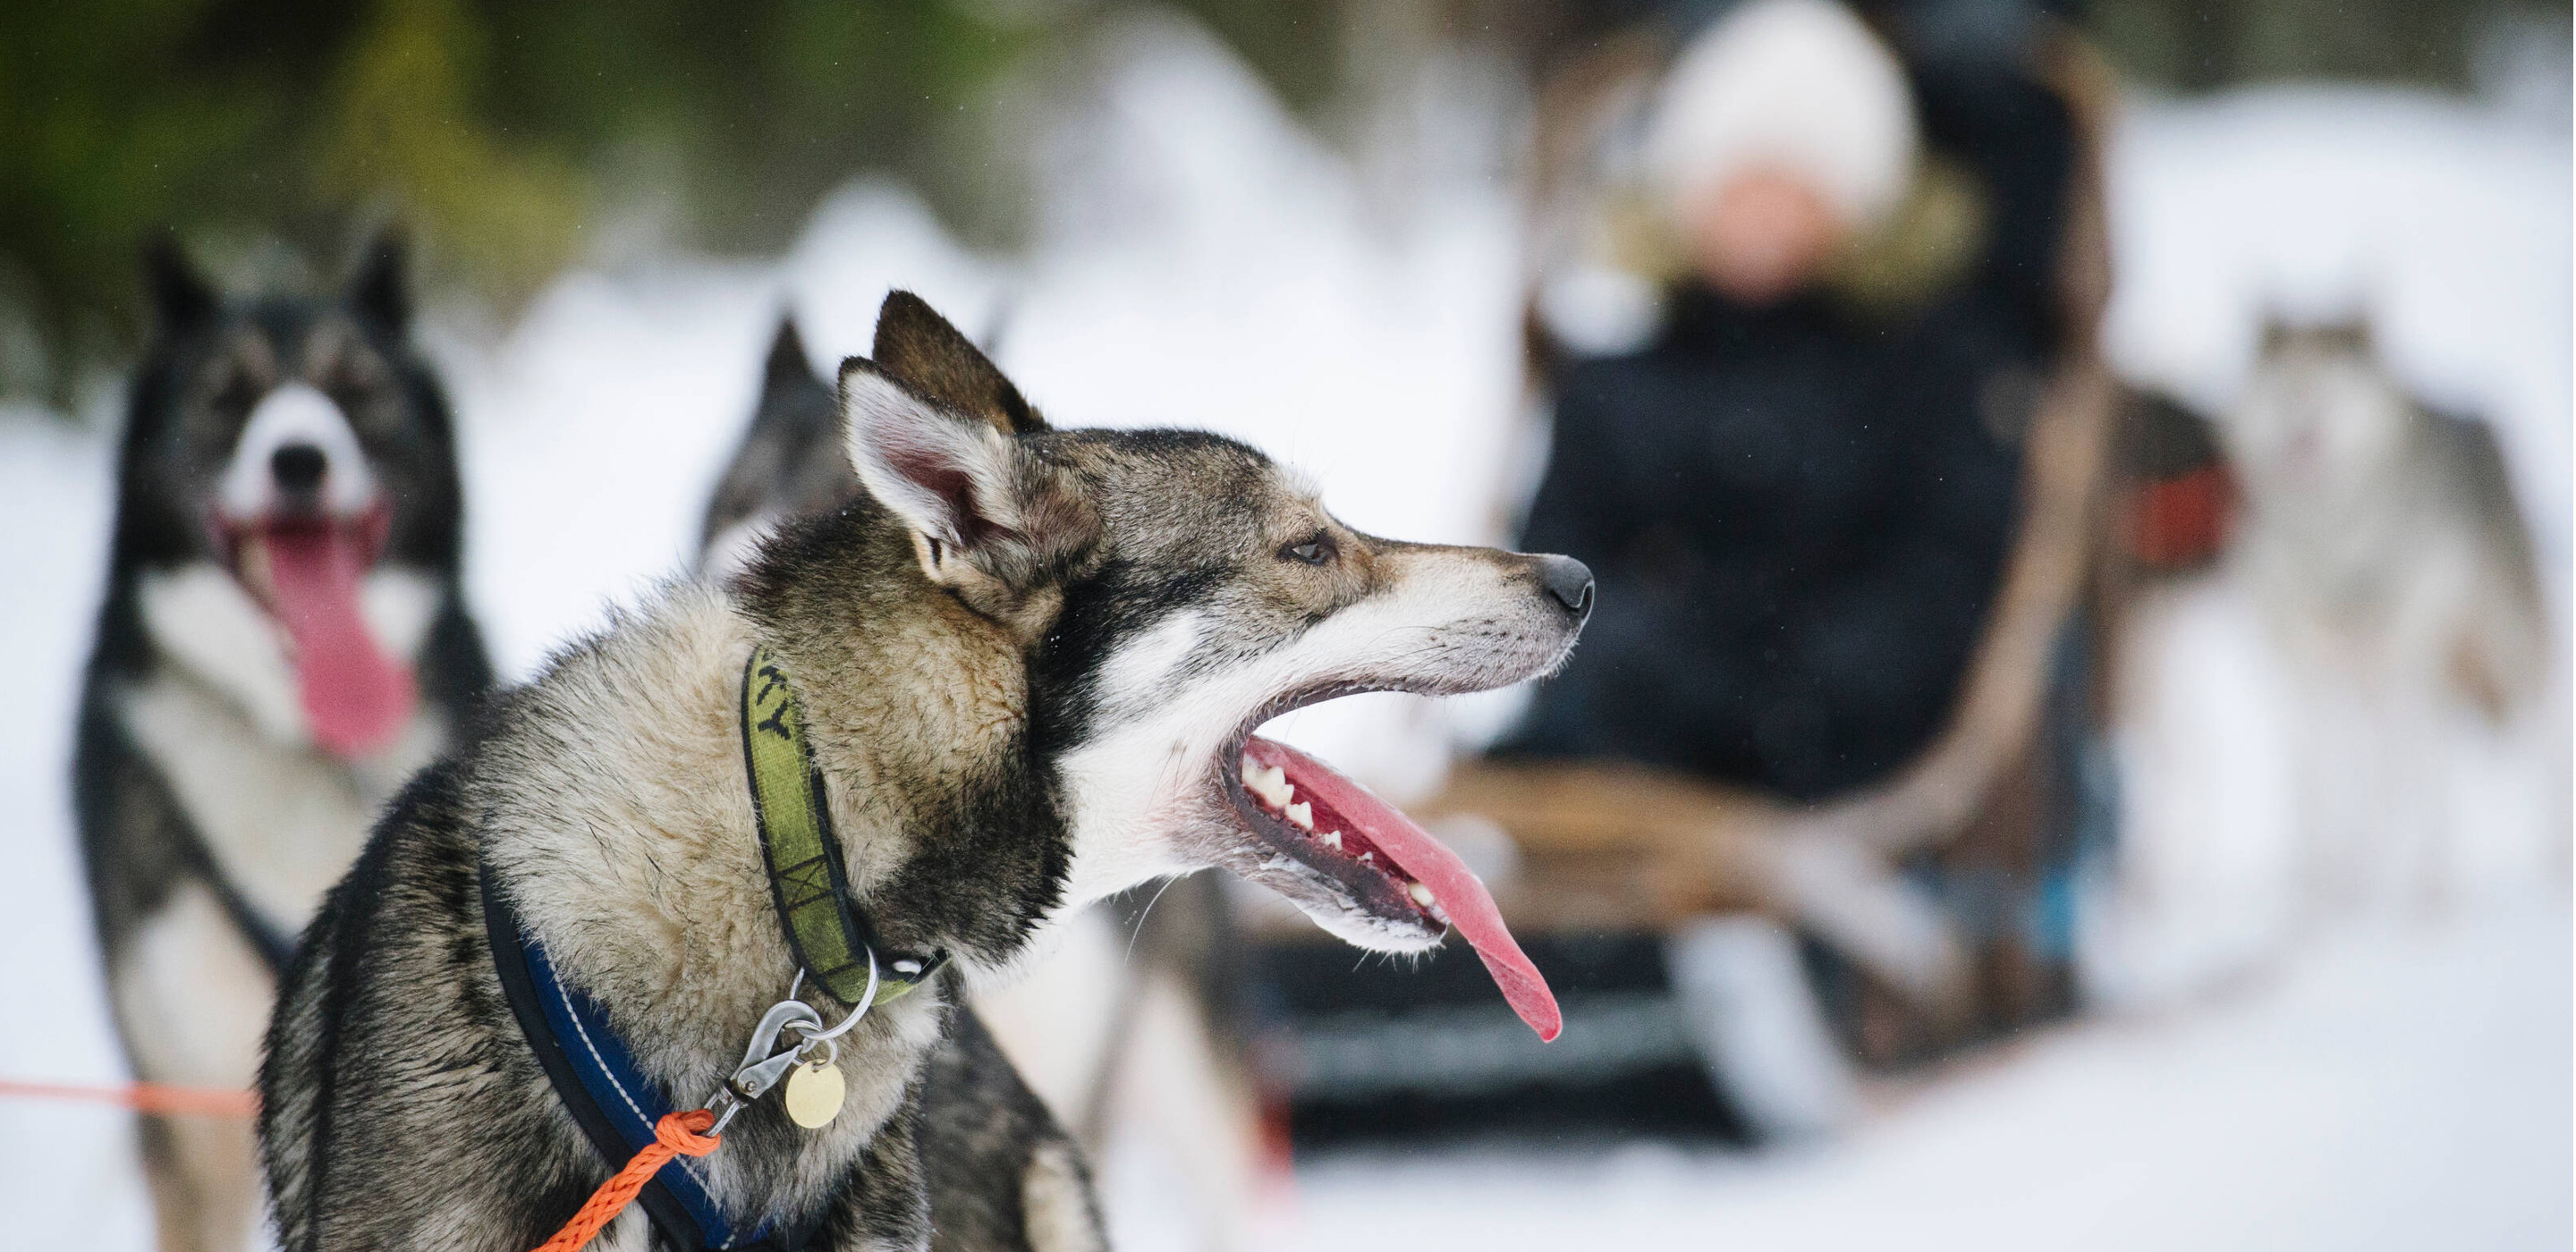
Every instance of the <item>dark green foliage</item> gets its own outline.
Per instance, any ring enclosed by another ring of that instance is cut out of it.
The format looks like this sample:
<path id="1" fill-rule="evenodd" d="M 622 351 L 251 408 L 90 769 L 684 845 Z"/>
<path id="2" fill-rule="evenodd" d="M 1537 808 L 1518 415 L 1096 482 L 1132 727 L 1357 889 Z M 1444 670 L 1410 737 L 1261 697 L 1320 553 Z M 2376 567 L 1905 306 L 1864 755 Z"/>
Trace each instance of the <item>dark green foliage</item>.
<path id="1" fill-rule="evenodd" d="M 350 5 L 309 0 L 34 0 L 0 6 L 0 394 L 66 393 L 80 371 L 123 356 L 143 327 L 135 250 L 153 231 L 172 230 L 228 277 L 279 278 L 281 254 L 329 266 L 372 221 L 399 216 L 425 244 L 433 278 L 464 282 L 505 304 L 528 293 L 580 249 L 605 209 L 644 207 L 688 244 L 732 251 L 775 249 L 790 239 L 823 191 L 869 168 L 907 176 L 949 207 L 994 185 L 973 175 L 972 129 L 958 124 L 1016 59 L 1099 17 L 1107 6 L 988 0 L 545 0 L 368 0 Z M 1186 5 L 1298 98 L 1311 102 L 1328 76 L 1337 3 L 1198 0 Z"/>
<path id="2" fill-rule="evenodd" d="M 2169 0 L 2092 0 L 2083 7 L 2087 27 L 2124 71 L 2170 90 L 2205 91 L 2242 83 L 2321 78 L 2401 82 L 2456 89 L 2472 86 L 2479 40 L 2499 35 L 2546 34 L 2565 52 L 2566 7 L 2535 0 Z"/>

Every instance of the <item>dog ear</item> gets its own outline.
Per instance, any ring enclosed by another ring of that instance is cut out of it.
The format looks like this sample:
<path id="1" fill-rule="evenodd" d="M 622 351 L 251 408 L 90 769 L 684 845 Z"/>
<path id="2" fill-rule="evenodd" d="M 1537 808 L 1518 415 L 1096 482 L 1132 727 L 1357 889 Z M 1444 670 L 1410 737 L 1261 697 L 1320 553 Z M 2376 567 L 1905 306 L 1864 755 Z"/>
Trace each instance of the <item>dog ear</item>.
<path id="1" fill-rule="evenodd" d="M 852 357 L 841 364 L 840 385 L 845 444 L 852 465 L 865 489 L 909 526 L 922 572 L 978 611 L 1033 642 L 1053 619 L 1062 584 L 1097 535 L 1097 516 L 1074 478 L 980 415 L 959 414 L 917 393 L 867 359 Z"/>
<path id="2" fill-rule="evenodd" d="M 143 257 L 144 275 L 158 331 L 166 334 L 188 329 L 211 317 L 219 306 L 219 297 L 172 237 L 162 236 L 146 244 Z"/>
<path id="3" fill-rule="evenodd" d="M 1044 421 L 995 365 L 969 339 L 912 292 L 895 289 L 883 301 L 871 353 L 878 366 L 914 392 L 954 412 L 981 418 L 1006 434 L 1023 434 L 1045 429 Z"/>
<path id="4" fill-rule="evenodd" d="M 2259 337 L 2261 355 L 2269 357 L 2277 354 L 2288 347 L 2297 337 L 2299 329 L 2276 308 L 2265 313 Z"/>
<path id="5" fill-rule="evenodd" d="M 2318 328 L 2317 338 L 2327 346 L 2353 355 L 2368 357 L 2376 354 L 2374 328 L 2369 314 L 2362 310 L 2355 310 L 2342 319 Z"/>
<path id="6" fill-rule="evenodd" d="M 764 374 L 764 400 L 814 380 L 814 372 L 792 315 L 782 315 L 768 354 Z"/>
<path id="7" fill-rule="evenodd" d="M 406 266 L 407 243 L 399 228 L 387 227 L 370 240 L 346 288 L 345 298 L 350 307 L 387 330 L 400 335 L 407 330 L 413 310 Z"/>

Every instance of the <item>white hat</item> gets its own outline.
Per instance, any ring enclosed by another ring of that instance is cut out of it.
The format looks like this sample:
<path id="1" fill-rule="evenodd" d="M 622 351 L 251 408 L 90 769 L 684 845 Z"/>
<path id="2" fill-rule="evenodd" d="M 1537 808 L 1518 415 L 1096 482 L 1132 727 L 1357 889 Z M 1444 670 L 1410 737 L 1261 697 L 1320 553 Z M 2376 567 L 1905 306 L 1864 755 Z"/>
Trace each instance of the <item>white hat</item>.
<path id="1" fill-rule="evenodd" d="M 1908 80 L 1894 56 L 1850 10 L 1832 0 L 1748 0 L 1690 41 L 1664 81 L 1645 139 L 1645 166 L 1674 211 L 1685 212 L 1747 165 L 1771 164 L 1805 175 L 1852 228 L 1874 225 L 1901 202 L 1912 176 L 1918 140 Z"/>

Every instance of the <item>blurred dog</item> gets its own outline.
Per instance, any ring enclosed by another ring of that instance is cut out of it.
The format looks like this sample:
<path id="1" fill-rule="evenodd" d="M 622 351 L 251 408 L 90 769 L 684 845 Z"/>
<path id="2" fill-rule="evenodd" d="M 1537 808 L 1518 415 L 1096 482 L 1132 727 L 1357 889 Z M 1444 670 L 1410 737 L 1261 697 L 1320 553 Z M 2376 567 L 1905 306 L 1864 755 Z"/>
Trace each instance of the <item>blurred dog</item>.
<path id="1" fill-rule="evenodd" d="M 2437 413 L 2414 399 L 2384 366 L 2363 323 L 2299 327 L 2270 324 L 2250 385 L 2222 432 L 2244 493 L 2246 512 L 2235 567 L 2289 654 L 2302 687 L 2300 807 L 2323 890 L 2332 898 L 2437 891 L 2448 858 L 2439 767 L 2445 710 L 2465 706 L 2499 725 L 2537 692 L 2549 663 L 2549 638 L 2528 531 L 2492 432 L 2483 422 Z"/>
<path id="2" fill-rule="evenodd" d="M 410 310 L 399 243 L 379 239 L 336 299 L 222 299 L 173 247 L 154 249 L 147 261 L 158 329 L 133 382 L 122 450 L 110 574 L 81 706 L 74 793 L 112 1006 L 133 1071 L 144 1080 L 238 1088 L 250 1085 L 278 974 L 323 893 L 355 857 L 380 806 L 412 771 L 444 751 L 491 671 L 459 595 L 460 489 L 448 408 L 431 370 L 407 342 Z M 141 1144 L 165 1249 L 237 1249 L 254 1231 L 257 1188 L 250 1129 L 217 1120 L 144 1117 Z"/>
<path id="3" fill-rule="evenodd" d="M 1280 892 L 1327 929 L 1369 950 L 1423 952 L 1456 924 L 1521 1015 L 1548 1038 L 1562 1025 L 1553 998 L 1466 865 L 1402 815 L 1321 762 L 1253 732 L 1285 711 L 1365 690 L 1462 694 L 1526 679 L 1562 663 L 1592 605 L 1589 571 L 1570 559 L 1390 542 L 1345 528 L 1294 478 L 1252 448 L 1203 432 L 1053 430 L 984 356 L 918 299 L 896 292 L 881 311 L 873 357 L 842 362 L 843 447 L 867 490 L 843 509 L 784 525 L 728 585 L 679 584 L 558 657 L 404 793 L 317 918 L 286 980 L 261 1072 L 261 1140 L 286 1248 L 531 1247 L 576 1213 L 610 1169 L 567 1092 L 522 1007 L 541 967 L 559 1004 L 586 1005 L 615 1040 L 627 1103 L 706 1099 L 735 1113 L 718 1152 L 671 1167 L 716 1221 L 837 1248 L 922 1247 L 931 1236 L 921 1072 L 936 1061 L 956 985 L 1006 973 L 1074 909 L 1156 878 L 1220 865 Z M 843 1074 L 816 1120 L 743 1084 L 820 1040 L 776 1052 L 754 1022 L 841 1018 L 856 1002 L 874 1008 L 830 1049 Z M 1019 1195 L 1028 1222 L 1080 1239 L 1079 1163 L 1040 1154 L 1016 1174 L 976 1180 Z M 838 829 L 839 843 L 780 868 L 772 803 L 793 807 L 801 830 Z M 912 992 L 884 998 L 876 981 L 843 993 L 862 949 Z M 813 905 L 839 912 L 838 962 L 815 959 Z M 764 747 L 799 758 L 793 782 L 758 766 Z M 642 1213 L 606 1233 L 630 1248 L 646 1240 Z"/>
<path id="4" fill-rule="evenodd" d="M 1026 1082 L 1097 1157 L 1117 1107 L 1136 1110 L 1166 1144 L 1186 1177 L 1209 1244 L 1238 1244 L 1261 1170 L 1259 1107 L 1232 977 L 1243 947 L 1221 884 L 1203 875 L 1124 896 L 1069 922 L 1063 940 L 1027 978 L 977 993 L 976 1009 Z M 780 524 L 844 507 L 864 491 L 840 448 L 840 421 L 832 391 L 818 379 L 792 319 L 782 319 L 765 362 L 761 392 L 741 442 L 708 503 L 698 561 L 702 576 L 719 581 L 736 574 Z M 934 1213 L 945 1197 L 933 1178 Z"/>
<path id="5" fill-rule="evenodd" d="M 702 525 L 698 566 L 702 577 L 721 582 L 747 565 L 762 541 L 785 521 L 832 511 L 857 498 L 864 491 L 848 460 L 840 454 L 841 419 L 835 394 L 816 374 L 793 320 L 782 318 L 766 358 L 761 389 L 750 424 L 709 501 Z"/>

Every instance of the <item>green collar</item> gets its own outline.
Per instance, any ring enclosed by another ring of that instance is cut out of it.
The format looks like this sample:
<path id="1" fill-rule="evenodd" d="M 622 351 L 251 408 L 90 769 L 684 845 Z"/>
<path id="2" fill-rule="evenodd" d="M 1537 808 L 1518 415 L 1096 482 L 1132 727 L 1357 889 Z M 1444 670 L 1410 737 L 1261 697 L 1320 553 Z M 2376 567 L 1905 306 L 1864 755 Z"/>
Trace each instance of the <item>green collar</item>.
<path id="1" fill-rule="evenodd" d="M 813 761 L 802 724 L 800 707 L 781 662 L 765 644 L 754 648 L 744 674 L 741 727 L 757 827 L 778 915 L 801 968 L 841 1002 L 856 1005 L 867 993 L 871 962 L 877 965 L 878 987 L 872 1003 L 881 1005 L 904 995 L 934 976 L 947 959 L 945 951 L 922 955 L 893 951 L 879 942 L 851 897 L 841 848 L 830 822 L 821 773 Z"/>

